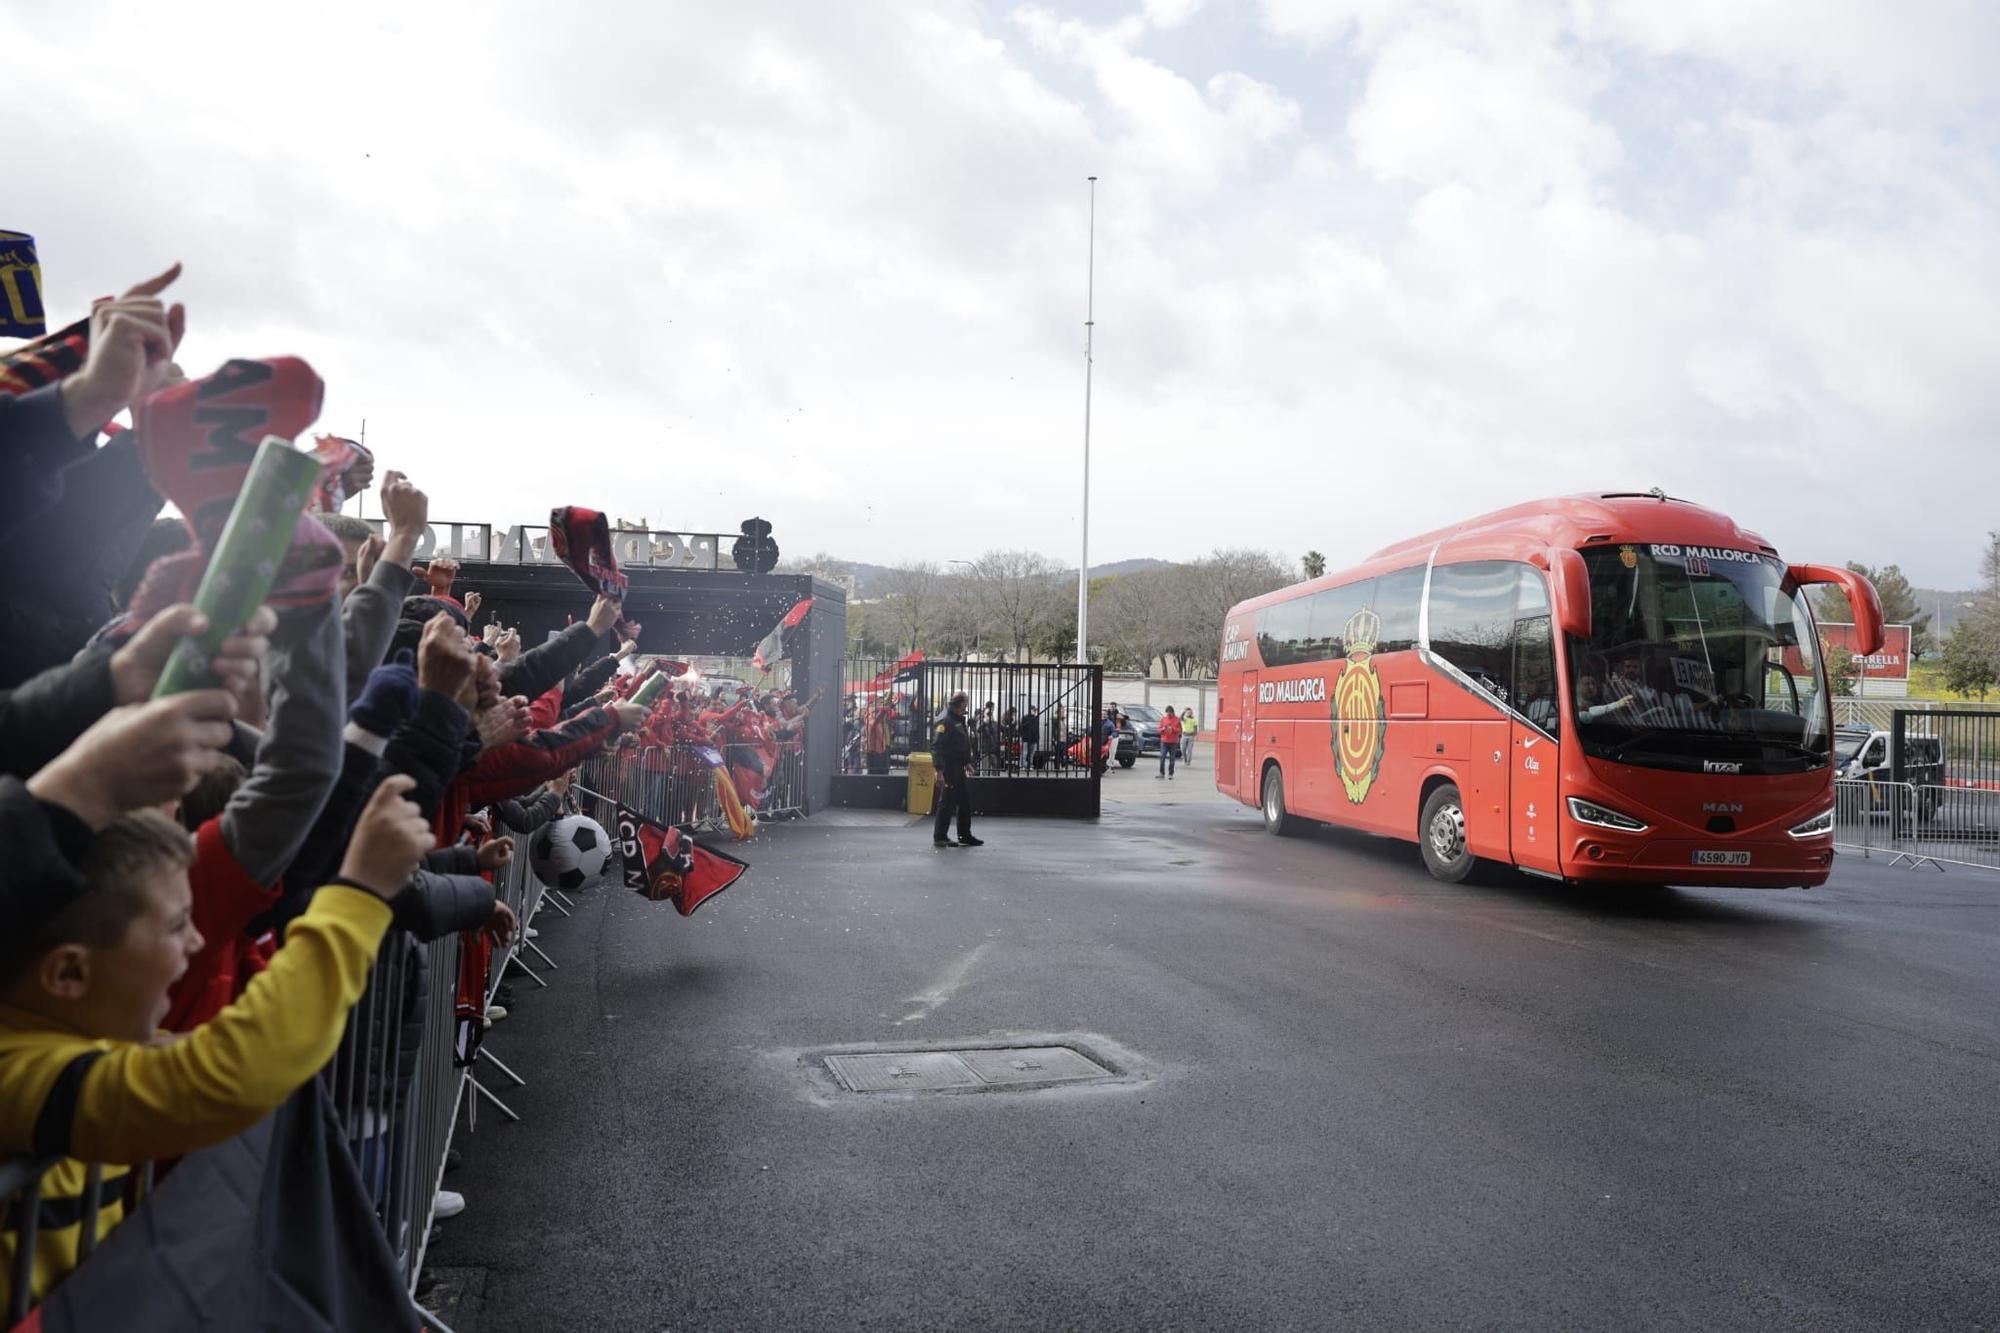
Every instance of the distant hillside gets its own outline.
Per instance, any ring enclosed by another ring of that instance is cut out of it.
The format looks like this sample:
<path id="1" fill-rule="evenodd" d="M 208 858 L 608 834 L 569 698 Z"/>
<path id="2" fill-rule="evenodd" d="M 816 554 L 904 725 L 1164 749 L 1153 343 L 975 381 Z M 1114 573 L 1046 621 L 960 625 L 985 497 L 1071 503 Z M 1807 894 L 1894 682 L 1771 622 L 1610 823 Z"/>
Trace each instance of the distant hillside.
<path id="1" fill-rule="evenodd" d="M 1140 572 L 1147 570 L 1171 567 L 1175 562 L 1150 558 L 1138 558 L 1104 564 L 1092 564 L 1091 571 L 1092 579 Z"/>

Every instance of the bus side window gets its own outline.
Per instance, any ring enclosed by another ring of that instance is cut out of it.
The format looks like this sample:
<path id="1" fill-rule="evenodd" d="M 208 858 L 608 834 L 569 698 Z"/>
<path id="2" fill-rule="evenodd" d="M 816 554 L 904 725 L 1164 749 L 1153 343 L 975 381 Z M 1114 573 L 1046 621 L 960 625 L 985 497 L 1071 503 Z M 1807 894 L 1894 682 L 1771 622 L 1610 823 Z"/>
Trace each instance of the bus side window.
<path id="1" fill-rule="evenodd" d="M 1559 735 L 1552 624 L 1548 598 L 1540 574 L 1530 566 L 1519 566 L 1518 573 L 1517 605 L 1513 639 L 1515 707 L 1536 726 L 1553 736 Z"/>
<path id="2" fill-rule="evenodd" d="M 1428 626 L 1430 650 L 1504 701 L 1511 702 L 1514 688 L 1512 650 L 1518 565 L 1507 561 L 1485 561 L 1437 567 L 1432 570 Z"/>
<path id="3" fill-rule="evenodd" d="M 1306 598 L 1295 598 L 1257 611 L 1257 629 L 1259 653 L 1266 665 L 1271 667 L 1293 665 L 1307 660 L 1311 601 Z"/>
<path id="4" fill-rule="evenodd" d="M 1374 596 L 1375 580 L 1362 581 L 1320 591 L 1312 599 L 1312 660 L 1321 661 L 1344 657 L 1347 651 L 1350 627 L 1358 613 L 1369 608 Z"/>
<path id="5" fill-rule="evenodd" d="M 1374 608 L 1380 622 L 1375 654 L 1410 650 L 1416 646 L 1425 570 L 1421 565 L 1387 574 L 1377 581 Z"/>

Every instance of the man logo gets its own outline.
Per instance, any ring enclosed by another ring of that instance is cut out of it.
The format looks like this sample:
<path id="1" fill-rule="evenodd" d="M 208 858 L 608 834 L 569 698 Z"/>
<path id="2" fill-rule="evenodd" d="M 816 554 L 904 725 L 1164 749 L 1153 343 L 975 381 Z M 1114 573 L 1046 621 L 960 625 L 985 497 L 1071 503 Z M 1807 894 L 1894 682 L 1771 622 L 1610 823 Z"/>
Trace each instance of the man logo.
<path id="1" fill-rule="evenodd" d="M 1743 767 L 1742 763 L 1735 762 L 1704 760 L 1703 772 L 1715 774 L 1741 774 Z"/>
<path id="2" fill-rule="evenodd" d="M 1364 608 L 1347 621 L 1345 663 L 1334 693 L 1333 719 L 1335 723 L 1333 746 L 1343 790 L 1352 804 L 1362 804 L 1378 775 L 1386 743 L 1386 716 L 1381 685 L 1371 659 L 1380 626 L 1379 616 Z"/>
<path id="3" fill-rule="evenodd" d="M 1704 802 L 1701 807 L 1702 814 L 1739 814 L 1743 812 L 1745 806 L 1739 802 Z"/>

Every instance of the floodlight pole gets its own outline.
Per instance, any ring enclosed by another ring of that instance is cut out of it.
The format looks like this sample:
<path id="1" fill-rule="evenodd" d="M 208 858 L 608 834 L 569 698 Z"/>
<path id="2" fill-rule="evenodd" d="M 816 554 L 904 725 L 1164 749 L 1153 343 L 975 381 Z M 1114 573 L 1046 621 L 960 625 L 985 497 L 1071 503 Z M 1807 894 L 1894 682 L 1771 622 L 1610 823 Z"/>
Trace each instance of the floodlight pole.
<path id="1" fill-rule="evenodd" d="M 1088 635 L 1089 555 L 1088 534 L 1089 522 L 1091 402 L 1094 342 L 1094 203 L 1096 175 L 1088 176 L 1090 197 L 1087 279 L 1086 348 L 1086 376 L 1083 439 L 1083 476 L 1081 522 L 1081 548 L 1077 610 L 1076 661 L 1080 664 L 1088 664 Z"/>

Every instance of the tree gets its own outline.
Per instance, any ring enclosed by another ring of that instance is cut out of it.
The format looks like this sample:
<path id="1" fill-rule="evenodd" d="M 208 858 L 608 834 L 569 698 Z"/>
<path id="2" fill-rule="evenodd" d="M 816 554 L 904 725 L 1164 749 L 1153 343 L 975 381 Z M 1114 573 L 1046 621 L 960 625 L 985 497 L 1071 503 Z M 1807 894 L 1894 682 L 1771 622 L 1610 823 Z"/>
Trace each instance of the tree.
<path id="1" fill-rule="evenodd" d="M 1945 640 L 1941 657 L 1946 688 L 1959 695 L 1975 695 L 1983 702 L 1994 687 L 2000 684 L 2000 651 L 1996 651 L 1995 637 L 1991 624 L 1982 623 L 1982 617 L 1976 615 L 1959 622 Z"/>
<path id="2" fill-rule="evenodd" d="M 1823 644 L 1828 677 L 1835 695 L 1839 697 L 1850 697 L 1854 696 L 1859 675 L 1857 659 L 1851 651 L 1842 645 Z"/>
<path id="3" fill-rule="evenodd" d="M 1326 563 L 1324 555 L 1316 550 L 1309 550 L 1302 559 L 1301 563 L 1303 575 L 1307 581 L 1323 577 L 1326 571 Z"/>
<path id="4" fill-rule="evenodd" d="M 1010 646 L 1014 660 L 1024 660 L 1039 631 L 1062 614 L 1070 588 L 1063 565 L 1034 551 L 989 551 L 973 563 L 971 578 L 982 630 L 994 641 Z"/>
<path id="5" fill-rule="evenodd" d="M 1106 668 L 1149 674 L 1155 661 L 1170 652 L 1174 646 L 1175 568 L 1143 570 L 1109 579 L 1093 587 L 1091 622 Z"/>
<path id="6" fill-rule="evenodd" d="M 879 600 L 882 639 L 896 654 L 928 648 L 944 609 L 944 577 L 937 563 L 927 561 L 894 567 L 881 579 L 882 595 Z"/>
<path id="7" fill-rule="evenodd" d="M 955 570 L 941 577 L 938 586 L 938 613 L 932 625 L 929 648 L 933 653 L 961 659 L 974 655 L 981 646 L 983 626 L 977 579 Z"/>
<path id="8" fill-rule="evenodd" d="M 852 571 L 851 563 L 822 550 L 802 559 L 782 561 L 776 568 L 775 572 L 814 576 L 831 580 L 849 576 Z"/>
<path id="9" fill-rule="evenodd" d="M 1883 624 L 1907 624 L 1911 626 L 1911 659 L 1916 661 L 1937 647 L 1930 630 L 1933 615 L 1920 607 L 1913 587 L 1898 565 L 1892 564 L 1877 568 L 1858 562 L 1849 561 L 1847 568 L 1867 579 L 1875 588 L 1882 606 Z M 1814 616 L 1823 621 L 1850 623 L 1854 617 L 1845 595 L 1838 588 L 1830 585 L 1821 588 L 1814 597 Z"/>
<path id="10" fill-rule="evenodd" d="M 1177 595 L 1177 633 L 1172 637 L 1181 658 L 1180 675 L 1214 674 L 1219 664 L 1221 633 L 1230 608 L 1240 602 L 1294 582 L 1288 565 L 1265 552 L 1247 549 L 1220 549 L 1199 560 L 1179 568 L 1181 576 L 1174 582 Z"/>
<path id="11" fill-rule="evenodd" d="M 1944 644 L 1943 661 L 1947 687 L 1961 694 L 1977 694 L 1982 701 L 2000 682 L 2000 531 L 1993 531 L 1981 565 L 1982 586 L 1965 617 L 1960 620 Z"/>

